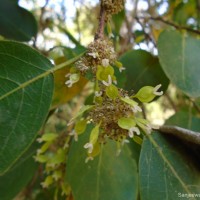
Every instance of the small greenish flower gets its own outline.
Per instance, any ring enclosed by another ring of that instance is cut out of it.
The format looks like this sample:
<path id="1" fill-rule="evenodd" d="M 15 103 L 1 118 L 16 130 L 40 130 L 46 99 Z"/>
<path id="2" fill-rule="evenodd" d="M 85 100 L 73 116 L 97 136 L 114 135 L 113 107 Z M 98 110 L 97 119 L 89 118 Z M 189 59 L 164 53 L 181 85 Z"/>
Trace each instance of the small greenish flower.
<path id="1" fill-rule="evenodd" d="M 161 96 L 163 93 L 163 91 L 158 92 L 160 91 L 158 91 L 161 86 L 161 84 L 160 84 L 155 87 L 149 86 L 145 86 L 140 89 L 137 93 L 137 94 L 132 97 L 134 97 L 138 98 L 141 102 L 147 103 L 151 101 L 157 96 Z"/>
<path id="2" fill-rule="evenodd" d="M 111 26 L 109 20 L 107 23 L 107 28 L 108 36 L 109 38 L 113 38 L 114 36 L 112 32 Z"/>
<path id="3" fill-rule="evenodd" d="M 96 143 L 98 139 L 99 133 L 99 128 L 100 124 L 98 125 L 96 125 L 92 130 L 90 136 L 89 142 L 84 145 L 84 148 L 88 149 L 88 153 L 91 154 L 93 151 L 94 146 Z"/>
<path id="4" fill-rule="evenodd" d="M 34 157 L 35 161 L 42 163 L 46 163 L 49 159 L 50 158 L 46 155 L 43 155 L 39 154 L 35 156 Z"/>
<path id="5" fill-rule="evenodd" d="M 140 133 L 140 132 L 138 128 L 136 127 L 132 127 L 128 130 L 129 132 L 128 133 L 130 138 L 133 138 L 134 134 L 134 131 L 138 136 Z"/>
<path id="6" fill-rule="evenodd" d="M 82 132 L 83 134 L 87 126 L 87 120 L 83 119 L 85 120 L 81 120 L 77 122 L 74 128 L 74 130 L 68 135 L 74 136 L 74 140 L 77 141 L 78 141 L 78 135 L 82 134 Z"/>
<path id="7" fill-rule="evenodd" d="M 123 130 L 124 129 L 128 130 L 128 134 L 131 139 L 134 135 L 134 133 L 135 131 L 138 136 L 140 133 L 139 129 L 136 127 L 136 122 L 133 118 L 129 118 L 123 117 L 119 119 L 118 122 L 119 128 L 120 126 Z"/>
<path id="8" fill-rule="evenodd" d="M 106 81 L 108 80 L 108 76 L 110 76 L 112 78 L 114 75 L 114 71 L 113 67 L 109 66 L 105 67 L 101 66 L 98 66 L 98 68 L 96 74 L 97 79 L 101 81 Z"/>
<path id="9" fill-rule="evenodd" d="M 121 72 L 127 68 L 123 67 L 122 63 L 118 61 L 115 61 L 115 65 L 118 67 L 120 72 Z"/>
<path id="10" fill-rule="evenodd" d="M 149 123 L 146 119 L 140 118 L 135 118 L 136 122 L 136 124 L 148 134 L 150 134 L 152 129 L 151 125 Z"/>
<path id="11" fill-rule="evenodd" d="M 50 146 L 52 143 L 52 141 L 48 142 L 46 142 L 37 150 L 37 154 L 41 154 L 47 151 Z"/>
<path id="12" fill-rule="evenodd" d="M 53 177 L 51 176 L 47 176 L 44 181 L 44 182 L 41 183 L 42 187 L 44 188 L 48 188 L 53 182 Z"/>
<path id="13" fill-rule="evenodd" d="M 55 181 L 58 181 L 61 177 L 62 179 L 62 171 L 58 170 L 57 170 L 55 171 L 54 171 L 52 176 Z"/>
<path id="14" fill-rule="evenodd" d="M 87 125 L 87 120 L 81 120 L 77 122 L 74 129 L 75 129 L 75 131 L 78 135 L 82 134 L 85 130 Z"/>
<path id="15" fill-rule="evenodd" d="M 102 83 L 106 86 L 108 87 L 109 86 L 112 84 L 112 80 L 111 75 L 108 75 L 108 81 L 107 82 L 103 80 Z"/>
<path id="16" fill-rule="evenodd" d="M 90 160 L 93 160 L 95 156 L 96 157 L 98 155 L 99 155 L 101 148 L 100 144 L 99 144 L 97 141 L 94 145 L 92 153 L 89 153 L 88 151 L 88 156 L 85 160 L 85 164 L 86 163 Z"/>
<path id="17" fill-rule="evenodd" d="M 137 102 L 133 100 L 128 97 L 121 97 L 121 100 L 126 103 L 130 105 L 131 107 L 132 105 L 132 110 L 134 113 L 139 112 L 140 112 L 143 110 L 139 107 Z"/>
<path id="18" fill-rule="evenodd" d="M 81 74 L 77 73 L 72 74 L 70 73 L 65 76 L 70 78 L 69 79 L 69 81 L 68 79 L 65 83 L 68 87 L 72 87 L 73 84 L 79 81 L 80 77 L 80 75 Z"/>
<path id="19" fill-rule="evenodd" d="M 132 118 L 123 117 L 119 119 L 118 122 L 118 126 L 122 128 L 123 129 L 129 130 L 133 127 L 135 127 L 136 123 L 134 119 Z"/>
<path id="20" fill-rule="evenodd" d="M 39 143 L 44 142 L 48 142 L 53 141 L 59 136 L 57 134 L 53 133 L 46 133 L 42 135 L 43 136 L 37 139 L 37 140 Z"/>
<path id="21" fill-rule="evenodd" d="M 102 94 L 102 91 L 95 91 L 95 97 L 99 97 L 102 96 L 103 92 Z"/>

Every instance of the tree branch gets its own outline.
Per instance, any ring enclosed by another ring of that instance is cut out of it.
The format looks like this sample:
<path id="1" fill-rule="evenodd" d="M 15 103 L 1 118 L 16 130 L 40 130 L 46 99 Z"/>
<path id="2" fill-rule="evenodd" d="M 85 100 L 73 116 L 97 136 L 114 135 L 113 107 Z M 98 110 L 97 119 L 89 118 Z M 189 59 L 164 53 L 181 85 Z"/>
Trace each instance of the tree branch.
<path id="1" fill-rule="evenodd" d="M 103 38 L 104 34 L 105 20 L 105 10 L 102 2 L 101 0 L 100 10 L 99 21 L 99 25 L 96 33 L 95 36 L 94 40 L 96 40 L 102 38 Z"/>
<path id="2" fill-rule="evenodd" d="M 200 30 L 198 30 L 192 29 L 186 26 L 182 26 L 170 21 L 165 20 L 161 17 L 151 17 L 153 16 L 149 17 L 137 16 L 135 17 L 136 21 L 137 19 L 141 19 L 152 20 L 159 21 L 168 25 L 175 27 L 177 29 L 181 29 L 186 30 L 190 32 L 197 33 L 195 34 L 200 34 Z"/>
<path id="3" fill-rule="evenodd" d="M 159 131 L 163 133 L 173 135 L 179 138 L 188 142 L 189 142 L 200 145 L 200 134 L 199 132 L 195 132 L 187 129 L 176 126 L 164 125 L 159 128 Z"/>

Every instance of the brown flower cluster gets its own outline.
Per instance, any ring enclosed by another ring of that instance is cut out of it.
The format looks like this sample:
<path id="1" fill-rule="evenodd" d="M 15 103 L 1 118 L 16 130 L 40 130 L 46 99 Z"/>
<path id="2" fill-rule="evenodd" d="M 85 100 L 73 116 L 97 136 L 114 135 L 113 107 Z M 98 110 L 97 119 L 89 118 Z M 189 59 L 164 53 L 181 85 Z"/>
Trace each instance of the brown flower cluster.
<path id="1" fill-rule="evenodd" d="M 106 19 L 107 19 L 114 14 L 116 14 L 124 9 L 124 0 L 102 0 L 102 3 L 106 12 Z"/>

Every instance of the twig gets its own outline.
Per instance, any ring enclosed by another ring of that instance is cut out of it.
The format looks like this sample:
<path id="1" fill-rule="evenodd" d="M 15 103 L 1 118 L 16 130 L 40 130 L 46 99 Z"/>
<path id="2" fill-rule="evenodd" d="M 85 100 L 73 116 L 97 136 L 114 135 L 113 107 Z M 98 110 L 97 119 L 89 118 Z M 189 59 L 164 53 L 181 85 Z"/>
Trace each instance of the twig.
<path id="1" fill-rule="evenodd" d="M 46 4 L 42 7 L 41 8 L 41 13 L 39 18 L 38 27 L 39 31 L 43 34 L 44 25 L 43 18 L 44 15 L 46 11 L 46 7 L 48 6 L 49 0 L 46 0 L 45 3 Z M 38 33 L 37 33 L 33 41 L 33 47 L 37 49 L 37 45 L 36 45 L 38 37 Z"/>
<path id="2" fill-rule="evenodd" d="M 146 40 L 153 43 L 153 44 L 156 49 L 156 44 L 153 38 L 151 38 L 151 37 L 145 30 L 145 24 L 144 26 L 138 17 L 135 17 L 136 20 L 138 24 L 142 27 Z M 148 43 L 147 44 L 148 46 Z"/>
<path id="3" fill-rule="evenodd" d="M 159 17 L 151 17 L 153 16 L 149 17 L 138 16 L 134 18 L 137 19 L 141 19 L 152 20 L 159 21 L 171 26 L 175 27 L 177 29 L 181 29 L 185 30 L 198 34 L 200 34 L 200 30 L 198 30 L 192 29 L 186 26 L 182 26 L 170 21 L 164 20 L 163 18 Z"/>
<path id="4" fill-rule="evenodd" d="M 163 133 L 173 135 L 179 138 L 188 142 L 189 142 L 200 145 L 200 132 L 196 132 L 183 128 L 176 126 L 164 125 L 159 128 L 159 131 Z"/>
<path id="5" fill-rule="evenodd" d="M 100 38 L 103 38 L 104 34 L 105 20 L 105 10 L 102 2 L 101 1 L 100 10 L 99 21 L 99 25 L 97 31 L 95 35 L 94 40 L 96 40 Z"/>

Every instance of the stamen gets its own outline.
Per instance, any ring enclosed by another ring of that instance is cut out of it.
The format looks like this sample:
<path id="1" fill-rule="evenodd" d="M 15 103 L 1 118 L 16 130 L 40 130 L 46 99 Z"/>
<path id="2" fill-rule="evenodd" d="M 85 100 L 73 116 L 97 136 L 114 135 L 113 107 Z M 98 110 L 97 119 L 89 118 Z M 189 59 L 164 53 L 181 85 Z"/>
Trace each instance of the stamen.
<path id="1" fill-rule="evenodd" d="M 120 67 L 119 70 L 121 72 L 127 68 L 124 67 Z"/>
<path id="2" fill-rule="evenodd" d="M 68 85 L 66 86 L 70 88 L 71 86 L 72 88 L 73 82 L 70 80 L 66 81 L 65 84 Z"/>
<path id="3" fill-rule="evenodd" d="M 88 53 L 88 55 L 94 57 L 92 58 L 97 58 L 98 57 L 98 53 L 94 52 L 92 53 Z"/>
<path id="4" fill-rule="evenodd" d="M 107 82 L 103 80 L 102 83 L 106 86 L 108 87 L 109 86 L 112 84 L 112 80 L 111 75 L 108 75 L 108 82 Z"/>
<path id="5" fill-rule="evenodd" d="M 142 112 L 142 110 L 138 105 L 134 105 L 132 108 L 132 110 L 134 113 L 138 112 Z"/>
<path id="6" fill-rule="evenodd" d="M 84 146 L 85 149 L 88 149 L 88 153 L 92 153 L 93 149 L 93 144 L 91 143 L 86 143 Z"/>
<path id="7" fill-rule="evenodd" d="M 158 91 L 162 85 L 160 84 L 156 86 L 155 85 L 153 92 L 153 94 L 159 96 L 163 95 L 163 91 L 158 92 Z"/>

